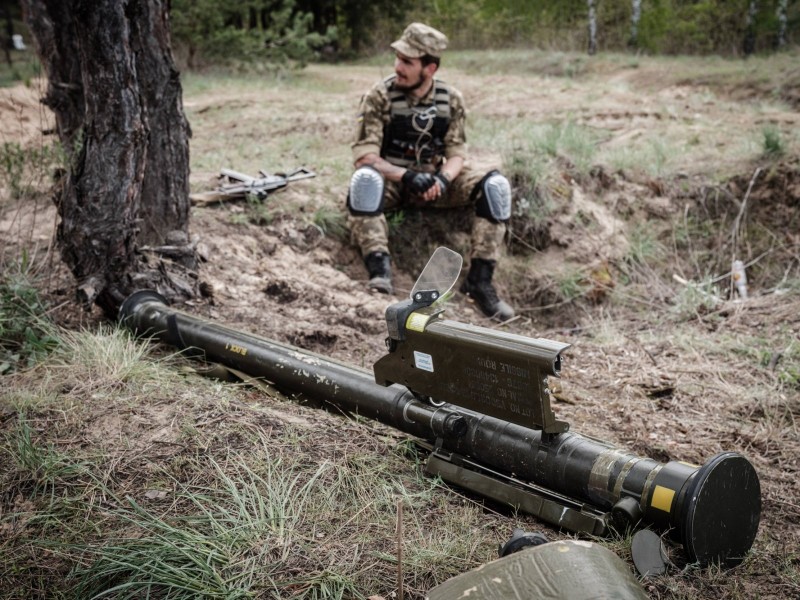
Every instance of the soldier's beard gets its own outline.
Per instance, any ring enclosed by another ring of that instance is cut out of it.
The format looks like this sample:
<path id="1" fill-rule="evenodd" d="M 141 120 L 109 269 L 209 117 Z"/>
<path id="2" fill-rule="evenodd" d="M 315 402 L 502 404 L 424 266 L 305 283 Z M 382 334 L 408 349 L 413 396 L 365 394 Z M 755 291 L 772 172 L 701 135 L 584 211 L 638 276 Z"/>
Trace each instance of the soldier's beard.
<path id="1" fill-rule="evenodd" d="M 421 74 L 416 82 L 409 85 L 400 85 L 395 82 L 395 88 L 400 91 L 405 93 L 410 92 L 416 91 L 424 85 L 426 81 L 423 75 Z"/>

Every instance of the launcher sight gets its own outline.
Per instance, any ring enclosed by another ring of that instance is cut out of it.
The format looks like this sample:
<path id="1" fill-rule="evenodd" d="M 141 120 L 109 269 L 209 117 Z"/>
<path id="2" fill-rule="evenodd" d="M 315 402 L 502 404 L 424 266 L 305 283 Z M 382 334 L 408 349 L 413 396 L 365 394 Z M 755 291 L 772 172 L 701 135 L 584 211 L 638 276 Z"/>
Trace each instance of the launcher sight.
<path id="1" fill-rule="evenodd" d="M 543 339 L 534 339 L 443 319 L 444 309 L 437 300 L 445 296 L 457 280 L 461 267 L 461 256 L 447 248 L 437 248 L 413 289 L 409 299 L 389 306 L 386 311 L 388 353 L 374 364 L 376 382 L 385 386 L 395 383 L 404 385 L 418 397 L 437 405 L 448 403 L 548 434 L 563 433 L 570 428 L 566 422 L 557 420 L 551 408 L 548 377 L 560 377 L 562 361 L 561 354 L 570 344 Z"/>

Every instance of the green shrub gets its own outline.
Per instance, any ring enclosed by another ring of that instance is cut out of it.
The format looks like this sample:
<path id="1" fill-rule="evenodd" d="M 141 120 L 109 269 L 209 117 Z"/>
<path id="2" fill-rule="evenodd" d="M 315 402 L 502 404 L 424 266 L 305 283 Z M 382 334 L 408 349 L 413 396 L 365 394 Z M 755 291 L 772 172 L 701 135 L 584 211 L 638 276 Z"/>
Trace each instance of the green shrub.
<path id="1" fill-rule="evenodd" d="M 768 126 L 763 128 L 762 132 L 763 136 L 763 152 L 765 156 L 774 158 L 782 156 L 785 152 L 784 143 L 779 130 L 773 126 Z"/>
<path id="2" fill-rule="evenodd" d="M 332 28 L 324 34 L 313 32 L 313 14 L 297 12 L 294 0 L 281 0 L 276 7 L 269 7 L 269 17 L 268 22 L 258 18 L 252 19 L 261 11 L 267 10 L 267 6 L 257 2 L 247 5 L 219 3 L 211 0 L 173 0 L 170 12 L 172 21 L 171 30 L 178 54 L 184 56 L 189 68 L 199 67 L 209 62 L 226 64 L 247 63 L 266 63 L 274 65 L 292 65 L 301 67 L 314 58 L 320 48 L 336 39 L 336 31 Z"/>
<path id="3" fill-rule="evenodd" d="M 670 309 L 671 313 L 679 320 L 687 320 L 706 315 L 716 309 L 720 304 L 722 300 L 719 291 L 710 279 L 699 282 L 689 282 L 680 289 L 678 294 L 674 297 L 674 302 Z"/>
<path id="4" fill-rule="evenodd" d="M 658 239 L 655 231 L 646 224 L 642 224 L 633 228 L 629 236 L 629 248 L 624 260 L 626 264 L 637 266 L 645 266 L 651 263 L 659 262 L 665 256 L 666 250 L 664 246 Z"/>

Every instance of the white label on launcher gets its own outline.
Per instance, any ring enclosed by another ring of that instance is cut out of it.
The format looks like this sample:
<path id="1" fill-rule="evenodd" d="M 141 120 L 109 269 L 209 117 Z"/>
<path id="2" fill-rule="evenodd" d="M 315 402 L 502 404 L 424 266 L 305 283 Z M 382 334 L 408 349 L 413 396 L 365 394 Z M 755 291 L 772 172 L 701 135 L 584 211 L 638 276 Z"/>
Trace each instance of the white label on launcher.
<path id="1" fill-rule="evenodd" d="M 418 368 L 430 372 L 434 372 L 432 356 L 428 354 L 422 353 L 414 350 L 414 359 L 416 368 Z"/>

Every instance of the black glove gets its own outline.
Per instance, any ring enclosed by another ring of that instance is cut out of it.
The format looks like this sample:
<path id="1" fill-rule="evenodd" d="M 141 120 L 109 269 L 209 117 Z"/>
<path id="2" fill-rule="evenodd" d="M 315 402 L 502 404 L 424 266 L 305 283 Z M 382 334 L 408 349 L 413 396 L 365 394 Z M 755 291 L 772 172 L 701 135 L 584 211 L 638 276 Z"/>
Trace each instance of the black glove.
<path id="1" fill-rule="evenodd" d="M 412 193 L 418 195 L 424 194 L 427 191 L 435 184 L 436 180 L 434 176 L 430 173 L 418 172 L 409 169 L 402 175 L 402 182 L 406 189 Z"/>
<path id="2" fill-rule="evenodd" d="M 450 182 L 449 176 L 440 171 L 434 175 L 435 179 L 439 182 L 441 195 L 444 195 L 448 186 Z"/>

